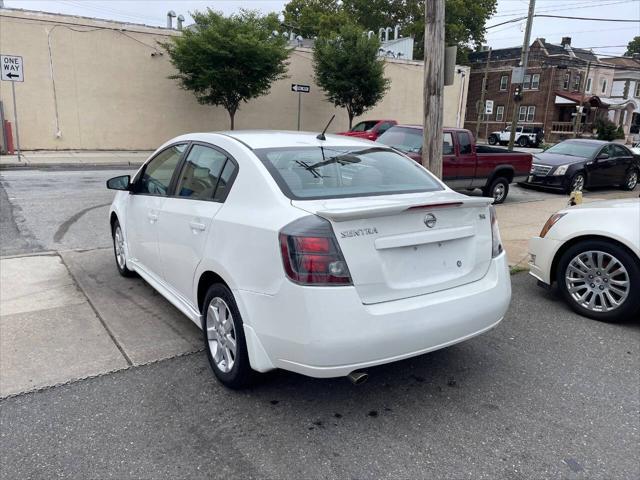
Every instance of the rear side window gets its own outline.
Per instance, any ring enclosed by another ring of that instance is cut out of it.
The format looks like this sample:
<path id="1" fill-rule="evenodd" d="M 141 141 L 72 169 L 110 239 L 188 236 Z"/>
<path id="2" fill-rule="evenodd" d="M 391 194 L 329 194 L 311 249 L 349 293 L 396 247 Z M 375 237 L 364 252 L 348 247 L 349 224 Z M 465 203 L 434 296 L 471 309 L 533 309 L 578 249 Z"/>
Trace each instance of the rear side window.
<path id="1" fill-rule="evenodd" d="M 369 147 L 340 148 L 332 147 L 293 147 L 289 148 L 258 149 L 253 152 L 260 158 L 276 181 L 285 195 L 293 199 L 322 199 L 434 191 L 443 189 L 434 177 L 411 160 L 387 148 Z"/>
<path id="2" fill-rule="evenodd" d="M 186 144 L 179 144 L 167 148 L 155 156 L 145 167 L 140 179 L 136 181 L 136 193 L 164 196 L 168 194 L 169 187 L 175 170 L 186 147 Z"/>
<path id="3" fill-rule="evenodd" d="M 226 155 L 214 149 L 196 144 L 191 149 L 188 154 L 180 175 L 176 191 L 176 195 L 189 198 L 203 200 L 209 200 L 213 199 L 215 189 L 218 183 L 218 179 L 227 159 Z"/>
<path id="4" fill-rule="evenodd" d="M 351 131 L 356 132 L 361 132 L 368 131 L 372 129 L 376 126 L 378 122 L 376 121 L 364 121 L 355 125 L 351 130 Z"/>
<path id="5" fill-rule="evenodd" d="M 404 152 L 408 152 L 417 153 L 421 151 L 423 139 L 422 129 L 403 127 L 396 127 L 394 126 L 388 130 L 378 138 L 378 142 Z"/>
<path id="6" fill-rule="evenodd" d="M 461 133 L 458 133 L 458 137 L 460 152 L 458 152 L 462 155 L 467 154 L 471 154 L 472 152 L 471 141 L 468 133 L 463 132 L 459 132 Z"/>

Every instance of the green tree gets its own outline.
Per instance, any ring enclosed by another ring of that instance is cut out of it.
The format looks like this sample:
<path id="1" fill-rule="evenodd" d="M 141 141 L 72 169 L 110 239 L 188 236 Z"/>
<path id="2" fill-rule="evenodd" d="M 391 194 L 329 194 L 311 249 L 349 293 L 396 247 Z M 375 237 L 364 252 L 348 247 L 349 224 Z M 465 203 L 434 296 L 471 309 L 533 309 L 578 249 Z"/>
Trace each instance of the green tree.
<path id="1" fill-rule="evenodd" d="M 306 38 L 312 38 L 320 35 L 338 31 L 343 26 L 352 21 L 342 7 L 338 0 L 292 0 L 286 4 L 283 12 L 284 18 L 284 25 L 298 34 Z"/>
<path id="2" fill-rule="evenodd" d="M 193 92 L 200 103 L 221 106 L 228 111 L 230 119 L 230 128 L 234 129 L 235 115 L 242 103 L 268 93 L 272 82 L 285 77 L 289 52 L 286 39 L 281 36 L 273 36 L 272 32 L 280 25 L 276 13 L 264 16 L 252 11 L 242 11 L 238 14 L 227 17 L 208 8 L 206 12 L 196 12 L 192 14 L 195 25 L 182 31 L 182 35 L 171 37 L 170 41 L 162 45 L 169 54 L 171 62 L 178 72 L 168 78 L 178 79 L 182 88 Z"/>
<path id="3" fill-rule="evenodd" d="M 334 0 L 325 1 L 319 0 L 292 0 L 284 8 L 285 23 L 305 37 L 317 35 L 320 29 L 307 27 L 321 24 L 323 18 L 334 15 L 335 26 L 325 20 L 323 30 L 337 31 L 336 26 L 352 23 L 368 31 L 374 31 L 376 36 L 380 27 L 393 27 L 400 24 L 402 36 L 411 36 L 415 38 L 414 57 L 420 59 L 424 58 L 424 0 L 344 0 L 340 3 Z M 471 48 L 478 46 L 485 40 L 486 21 L 496 12 L 497 0 L 446 0 L 445 17 L 445 39 L 447 45 L 457 45 L 459 50 L 458 61 L 464 61 Z"/>
<path id="4" fill-rule="evenodd" d="M 625 51 L 625 56 L 631 56 L 635 53 L 640 53 L 640 36 L 636 36 L 628 43 L 626 53 Z"/>
<path id="5" fill-rule="evenodd" d="M 378 103 L 383 97 L 389 87 L 389 80 L 384 77 L 384 61 L 377 56 L 380 43 L 377 37 L 368 38 L 361 29 L 353 26 L 343 26 L 339 32 L 317 38 L 314 49 L 313 60 L 316 83 L 325 91 L 327 99 L 337 106 L 346 108 L 349 118 L 349 128 L 351 128 L 354 117 L 359 116 Z"/>

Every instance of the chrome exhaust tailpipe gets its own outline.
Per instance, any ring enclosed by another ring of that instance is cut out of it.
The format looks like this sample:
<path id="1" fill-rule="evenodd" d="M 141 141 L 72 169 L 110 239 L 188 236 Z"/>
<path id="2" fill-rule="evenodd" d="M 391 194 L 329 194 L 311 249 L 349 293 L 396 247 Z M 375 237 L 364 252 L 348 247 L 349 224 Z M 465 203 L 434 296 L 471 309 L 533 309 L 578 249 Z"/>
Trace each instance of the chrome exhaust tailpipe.
<path id="1" fill-rule="evenodd" d="M 368 373 L 361 371 L 353 371 L 347 376 L 350 381 L 355 385 L 360 385 L 366 382 L 368 378 Z"/>

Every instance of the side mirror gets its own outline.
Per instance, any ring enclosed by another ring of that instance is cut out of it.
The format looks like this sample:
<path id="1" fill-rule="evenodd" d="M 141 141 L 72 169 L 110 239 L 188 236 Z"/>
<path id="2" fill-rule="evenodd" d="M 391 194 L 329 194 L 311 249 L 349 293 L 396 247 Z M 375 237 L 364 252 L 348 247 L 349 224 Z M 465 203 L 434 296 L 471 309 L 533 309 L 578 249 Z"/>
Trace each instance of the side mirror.
<path id="1" fill-rule="evenodd" d="M 119 176 L 107 180 L 106 185 L 108 189 L 124 191 L 129 191 L 131 186 L 130 181 L 130 175 L 123 175 Z"/>
<path id="2" fill-rule="evenodd" d="M 605 160 L 609 158 L 609 154 L 605 153 L 600 153 L 596 158 L 596 160 Z"/>

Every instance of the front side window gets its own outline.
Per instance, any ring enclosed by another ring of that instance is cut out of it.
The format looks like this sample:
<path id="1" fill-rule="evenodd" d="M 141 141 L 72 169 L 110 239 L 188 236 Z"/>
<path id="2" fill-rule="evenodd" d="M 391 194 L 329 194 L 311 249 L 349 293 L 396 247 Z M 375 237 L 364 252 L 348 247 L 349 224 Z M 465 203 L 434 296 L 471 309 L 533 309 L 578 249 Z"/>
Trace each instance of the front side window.
<path id="1" fill-rule="evenodd" d="M 158 154 L 146 165 L 140 178 L 136 182 L 135 193 L 166 196 L 168 193 L 172 177 L 183 153 L 186 148 L 187 144 L 180 144 L 169 147 Z"/>
<path id="2" fill-rule="evenodd" d="M 504 117 L 504 106 L 501 105 L 496 107 L 496 121 L 503 121 Z"/>
<path id="3" fill-rule="evenodd" d="M 508 86 L 508 81 L 509 77 L 506 75 L 502 75 L 500 81 L 500 90 L 502 91 L 506 91 Z"/>
<path id="4" fill-rule="evenodd" d="M 444 132 L 443 135 L 443 155 L 452 155 L 455 153 L 454 150 L 453 137 L 451 132 Z"/>
<path id="5" fill-rule="evenodd" d="M 378 127 L 377 132 L 380 135 L 385 132 L 394 125 L 393 123 L 389 122 L 384 122 Z"/>
<path id="6" fill-rule="evenodd" d="M 471 141 L 468 133 L 463 132 L 459 132 L 458 135 L 459 147 L 460 151 L 458 152 L 462 155 L 472 153 Z"/>
<path id="7" fill-rule="evenodd" d="M 227 156 L 215 149 L 197 144 L 193 146 L 188 154 L 180 175 L 176 192 L 176 196 L 201 200 L 209 200 L 213 199 L 215 190 L 222 170 L 227 160 Z"/>
<path id="8" fill-rule="evenodd" d="M 412 160 L 388 148 L 359 146 L 351 148 L 326 146 L 328 147 L 297 147 L 258 149 L 254 152 L 267 168 L 285 195 L 292 199 L 305 200 L 384 195 L 434 191 L 443 189 L 435 178 Z"/>

